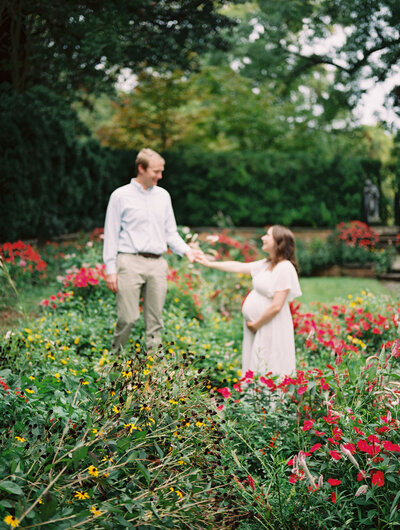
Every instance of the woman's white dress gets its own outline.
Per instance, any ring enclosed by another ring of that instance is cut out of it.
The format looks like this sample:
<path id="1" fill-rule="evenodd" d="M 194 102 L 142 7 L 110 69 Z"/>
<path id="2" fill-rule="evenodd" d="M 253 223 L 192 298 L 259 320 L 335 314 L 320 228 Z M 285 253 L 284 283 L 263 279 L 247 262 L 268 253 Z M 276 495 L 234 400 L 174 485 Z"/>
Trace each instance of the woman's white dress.
<path id="1" fill-rule="evenodd" d="M 242 377 L 249 370 L 261 375 L 271 372 L 275 375 L 287 375 L 295 371 L 296 365 L 293 321 L 288 303 L 302 294 L 296 270 L 292 263 L 287 260 L 280 261 L 271 271 L 269 267 L 269 262 L 264 259 L 252 263 L 251 270 L 253 288 L 244 301 L 242 308 L 242 312 L 244 319 L 242 365 Z M 289 293 L 281 310 L 271 321 L 264 325 L 254 334 L 246 327 L 246 321 L 254 321 L 264 312 L 271 303 L 275 292 L 281 291 L 289 289 Z"/>

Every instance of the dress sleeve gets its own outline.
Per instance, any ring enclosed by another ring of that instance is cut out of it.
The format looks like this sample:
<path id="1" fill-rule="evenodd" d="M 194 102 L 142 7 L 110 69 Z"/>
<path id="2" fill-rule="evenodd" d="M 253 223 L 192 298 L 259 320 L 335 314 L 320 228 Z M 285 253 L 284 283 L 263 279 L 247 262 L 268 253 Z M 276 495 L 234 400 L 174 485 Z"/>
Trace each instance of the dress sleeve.
<path id="1" fill-rule="evenodd" d="M 297 273 L 295 268 L 291 262 L 286 260 L 277 264 L 274 270 L 273 292 L 281 291 L 289 289 L 288 297 L 287 299 L 290 303 L 293 299 L 302 295 L 302 293 Z"/>
<path id="2" fill-rule="evenodd" d="M 266 268 L 267 262 L 265 259 L 261 259 L 253 262 L 251 264 L 250 270 L 252 278 L 253 278 L 264 268 Z"/>

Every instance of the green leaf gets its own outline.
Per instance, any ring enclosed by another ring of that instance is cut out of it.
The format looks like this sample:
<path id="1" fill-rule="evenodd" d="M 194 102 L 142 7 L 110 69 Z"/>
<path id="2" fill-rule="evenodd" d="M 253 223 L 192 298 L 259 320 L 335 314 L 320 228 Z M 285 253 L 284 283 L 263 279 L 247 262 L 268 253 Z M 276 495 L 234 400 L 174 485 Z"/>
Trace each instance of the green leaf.
<path id="1" fill-rule="evenodd" d="M 43 521 L 49 520 L 56 513 L 58 506 L 58 502 L 56 496 L 49 493 L 48 493 L 44 496 L 43 501 L 43 503 L 40 508 L 40 514 Z"/>
<path id="2" fill-rule="evenodd" d="M 0 483 L 0 490 L 7 491 L 5 492 L 17 495 L 23 495 L 23 491 L 21 487 L 17 484 L 13 482 L 9 481 L 4 481 Z"/>
<path id="3" fill-rule="evenodd" d="M 86 455 L 87 457 L 89 447 L 87 446 L 81 446 L 83 447 L 78 447 L 73 453 L 72 458 L 72 462 L 75 464 L 80 461 L 86 458 Z"/>
<path id="4" fill-rule="evenodd" d="M 150 474 L 147 468 L 139 461 L 137 461 L 137 465 L 142 474 L 148 483 L 150 483 Z"/>

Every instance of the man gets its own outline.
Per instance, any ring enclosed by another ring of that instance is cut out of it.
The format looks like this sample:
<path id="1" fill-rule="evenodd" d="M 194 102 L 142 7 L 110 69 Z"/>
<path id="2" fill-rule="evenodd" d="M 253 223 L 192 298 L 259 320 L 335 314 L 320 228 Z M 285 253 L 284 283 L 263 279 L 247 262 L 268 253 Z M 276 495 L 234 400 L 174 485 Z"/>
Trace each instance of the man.
<path id="1" fill-rule="evenodd" d="M 181 256 L 186 255 L 192 263 L 202 252 L 191 249 L 178 234 L 169 192 L 157 185 L 163 174 L 165 162 L 163 158 L 153 150 L 145 148 L 140 151 L 136 159 L 136 176 L 130 183 L 115 190 L 111 195 L 106 213 L 103 256 L 106 267 L 106 285 L 116 296 L 118 318 L 112 344 L 112 352 L 117 352 L 126 344 L 132 328 L 139 317 L 139 301 L 142 292 L 144 298 L 143 309 L 146 331 L 146 345 L 148 350 L 155 348 L 160 344 L 162 325 L 162 314 L 167 288 L 167 279 L 168 263 L 162 256 L 169 246 L 173 252 Z"/>

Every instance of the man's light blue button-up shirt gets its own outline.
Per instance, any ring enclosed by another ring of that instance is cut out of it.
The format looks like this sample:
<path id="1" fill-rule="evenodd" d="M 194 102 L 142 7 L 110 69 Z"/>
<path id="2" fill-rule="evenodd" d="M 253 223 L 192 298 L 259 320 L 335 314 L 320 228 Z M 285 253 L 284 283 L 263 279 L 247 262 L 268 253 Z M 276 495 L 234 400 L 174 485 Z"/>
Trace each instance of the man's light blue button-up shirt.
<path id="1" fill-rule="evenodd" d="M 190 248 L 178 234 L 170 196 L 165 189 L 155 186 L 145 189 L 136 179 L 132 179 L 130 183 L 115 190 L 111 195 L 107 209 L 105 223 L 103 256 L 107 274 L 117 273 L 116 261 L 118 252 L 130 253 L 147 252 L 155 254 L 163 254 L 169 246 L 173 252 L 181 256 L 185 254 Z"/>

